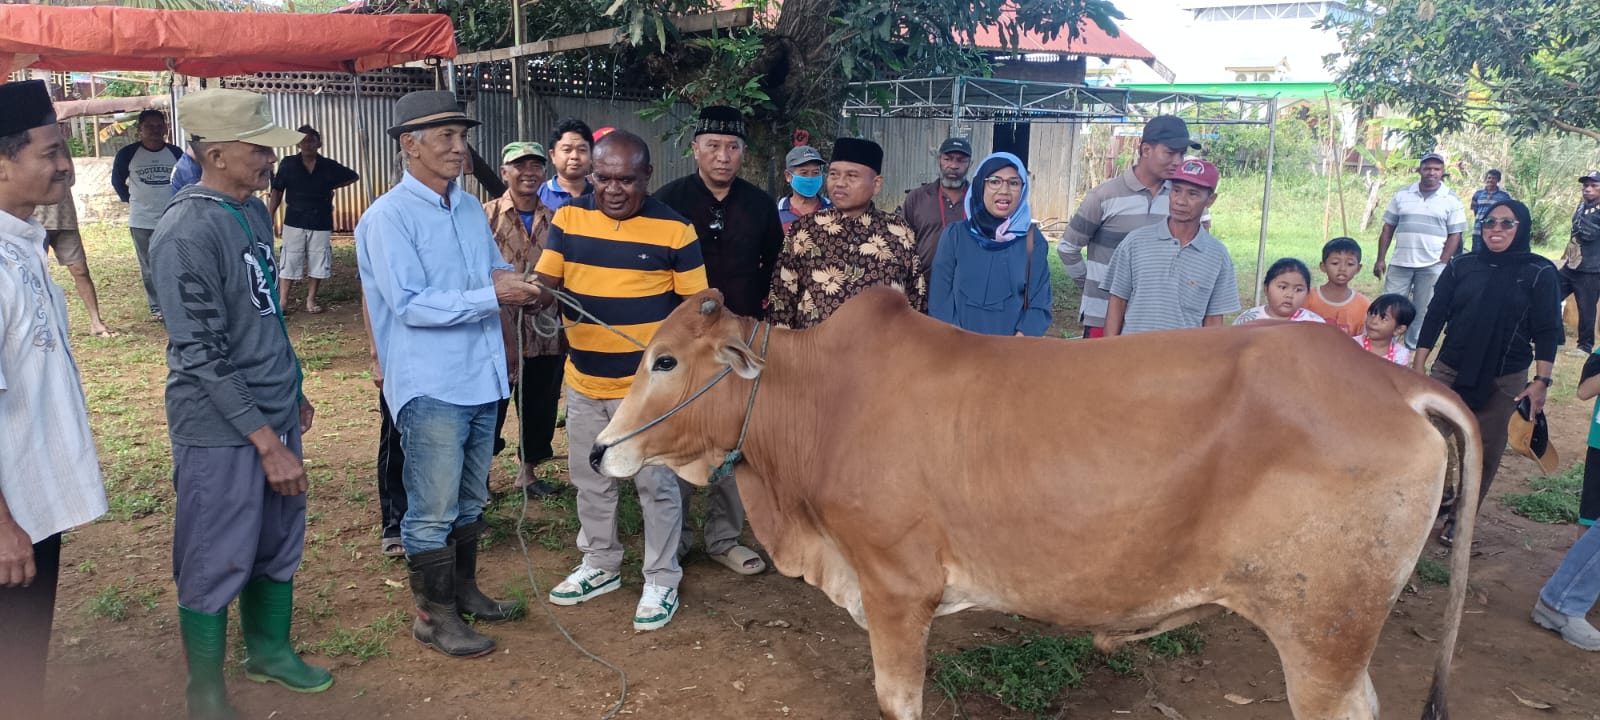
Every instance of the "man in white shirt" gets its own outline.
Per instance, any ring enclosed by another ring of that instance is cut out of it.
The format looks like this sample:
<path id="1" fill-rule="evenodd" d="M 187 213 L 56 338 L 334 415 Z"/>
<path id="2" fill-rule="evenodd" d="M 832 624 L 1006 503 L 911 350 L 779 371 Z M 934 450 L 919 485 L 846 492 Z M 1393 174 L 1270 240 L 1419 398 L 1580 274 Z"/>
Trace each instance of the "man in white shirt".
<path id="1" fill-rule="evenodd" d="M 1385 280 L 1384 293 L 1406 295 L 1416 307 L 1417 315 L 1404 337 L 1406 346 L 1414 350 L 1433 292 L 1433 288 L 1446 263 L 1460 247 L 1463 232 L 1468 229 L 1467 215 L 1460 198 L 1442 183 L 1445 165 L 1443 156 L 1430 152 L 1421 157 L 1418 169 L 1419 181 L 1396 193 L 1384 214 L 1374 275 Z M 1392 243 L 1394 256 L 1388 257 Z"/>
<path id="2" fill-rule="evenodd" d="M 69 349 L 65 295 L 51 279 L 46 261 L 45 229 L 32 217 L 35 207 L 62 202 L 69 190 L 73 166 L 44 81 L 0 84 L 0 155 L 0 428 L 0 548 L 0 698 L 11 717 L 43 717 L 42 693 L 60 562 L 61 532 L 94 520 L 106 511 L 107 504 L 76 364 Z"/>

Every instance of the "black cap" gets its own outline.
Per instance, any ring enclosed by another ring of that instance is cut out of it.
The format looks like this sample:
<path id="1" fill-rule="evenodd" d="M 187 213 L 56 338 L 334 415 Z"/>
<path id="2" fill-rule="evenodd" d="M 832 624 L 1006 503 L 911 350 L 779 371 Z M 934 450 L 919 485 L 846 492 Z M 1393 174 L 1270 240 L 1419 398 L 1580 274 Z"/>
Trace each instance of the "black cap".
<path id="1" fill-rule="evenodd" d="M 1585 175 L 1580 176 L 1577 180 L 1581 183 L 1586 183 L 1593 182 L 1600 183 L 1600 170 L 1594 170 Z"/>
<path id="2" fill-rule="evenodd" d="M 847 162 L 860 164 L 869 167 L 875 172 L 881 173 L 884 151 L 877 143 L 868 140 L 852 138 L 838 138 L 834 143 L 832 162 Z"/>
<path id="3" fill-rule="evenodd" d="M 36 128 L 56 124 L 56 116 L 46 83 L 40 79 L 0 84 L 0 107 L 12 108 L 0 114 L 0 137 L 18 134 Z"/>
<path id="4" fill-rule="evenodd" d="M 732 135 L 748 141 L 745 121 L 740 111 L 735 108 L 726 106 L 708 106 L 700 110 L 694 134 L 695 138 L 703 134 L 715 134 Z"/>
<path id="5" fill-rule="evenodd" d="M 1186 122 L 1177 116 L 1169 115 L 1162 115 L 1151 119 L 1144 127 L 1140 142 L 1161 144 L 1175 150 L 1194 149 L 1201 149 L 1201 145 L 1191 137 Z"/>
<path id="6" fill-rule="evenodd" d="M 955 152 L 963 153 L 970 158 L 973 154 L 971 144 L 966 138 L 958 137 L 950 137 L 942 142 L 939 149 L 939 154 L 942 155 L 946 153 Z"/>

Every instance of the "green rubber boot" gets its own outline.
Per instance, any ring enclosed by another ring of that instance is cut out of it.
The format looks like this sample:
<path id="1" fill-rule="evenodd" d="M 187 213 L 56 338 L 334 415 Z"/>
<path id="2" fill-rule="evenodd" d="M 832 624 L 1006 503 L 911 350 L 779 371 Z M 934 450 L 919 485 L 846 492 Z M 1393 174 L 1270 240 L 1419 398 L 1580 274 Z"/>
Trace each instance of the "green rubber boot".
<path id="1" fill-rule="evenodd" d="M 275 682 L 292 691 L 304 693 L 317 693 L 327 690 L 334 682 L 329 670 L 305 664 L 291 647 L 289 634 L 293 605 L 293 584 L 257 577 L 246 585 L 240 595 L 240 611 L 241 627 L 247 650 L 245 665 L 246 678 L 256 682 Z"/>
<path id="2" fill-rule="evenodd" d="M 180 629 L 188 666 L 186 693 L 188 716 L 189 720 L 236 720 L 237 714 L 227 701 L 223 666 L 226 653 L 227 610 L 214 615 L 197 612 L 179 606 Z"/>

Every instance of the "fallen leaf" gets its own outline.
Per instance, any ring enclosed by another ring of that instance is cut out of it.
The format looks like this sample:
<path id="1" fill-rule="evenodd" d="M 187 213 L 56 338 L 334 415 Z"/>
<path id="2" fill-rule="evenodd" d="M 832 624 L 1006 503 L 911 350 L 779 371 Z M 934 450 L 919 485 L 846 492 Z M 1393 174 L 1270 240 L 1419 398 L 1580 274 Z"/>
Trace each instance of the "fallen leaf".
<path id="1" fill-rule="evenodd" d="M 737 680 L 732 682 L 732 686 L 740 693 L 744 693 L 746 689 L 746 684 L 742 681 Z"/>
<path id="2" fill-rule="evenodd" d="M 1553 705 L 1541 701 L 1528 699 L 1519 694 L 1513 689 L 1508 688 L 1508 691 L 1515 697 L 1518 702 L 1527 707 L 1540 710 L 1548 710 L 1553 709 Z"/>
<path id="3" fill-rule="evenodd" d="M 1435 642 L 1436 638 L 1426 634 L 1413 625 L 1410 629 L 1412 633 L 1420 638 L 1429 642 Z"/>
<path id="4" fill-rule="evenodd" d="M 792 625 L 788 622 L 783 620 L 774 620 L 764 623 L 765 627 L 776 628 L 790 628 Z"/>
<path id="5" fill-rule="evenodd" d="M 1231 693 L 1224 695 L 1225 700 L 1238 705 L 1248 705 L 1254 703 L 1255 700 Z"/>
<path id="6" fill-rule="evenodd" d="M 1179 711 L 1161 702 L 1157 702 L 1152 705 L 1161 715 L 1169 720 L 1188 720 Z"/>
<path id="7" fill-rule="evenodd" d="M 384 579 L 383 584 L 388 587 L 395 588 L 402 588 L 406 586 L 402 583 L 391 579 Z"/>
<path id="8" fill-rule="evenodd" d="M 1193 682 L 1196 678 L 1193 676 L 1186 676 L 1179 681 L 1184 684 Z"/>

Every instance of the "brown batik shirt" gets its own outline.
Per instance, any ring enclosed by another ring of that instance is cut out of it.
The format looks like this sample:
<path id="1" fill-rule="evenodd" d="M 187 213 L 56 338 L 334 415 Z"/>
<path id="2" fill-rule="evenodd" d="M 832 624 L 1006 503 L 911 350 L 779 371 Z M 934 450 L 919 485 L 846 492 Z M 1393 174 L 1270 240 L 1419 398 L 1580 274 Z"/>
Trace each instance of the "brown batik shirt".
<path id="1" fill-rule="evenodd" d="M 795 329 L 805 329 L 822 322 L 859 291 L 875 285 L 889 285 L 906 293 L 911 307 L 923 313 L 927 308 L 926 274 L 920 271 L 913 229 L 894 216 L 871 206 L 866 212 L 854 219 L 831 207 L 796 220 L 789 228 L 782 253 L 777 259 L 768 308 L 768 321 Z"/>
<path id="2" fill-rule="evenodd" d="M 485 209 L 494 238 L 505 260 L 525 276 L 533 270 L 543 250 L 554 214 L 541 203 L 536 202 L 531 232 L 526 228 L 508 192 L 486 204 Z M 538 357 L 564 354 L 566 350 L 564 333 L 558 332 L 555 337 L 544 337 L 534 330 L 536 320 L 547 329 L 560 325 L 559 303 L 554 303 L 540 313 L 528 308 L 522 317 L 523 333 L 521 355 L 517 355 L 518 306 L 500 306 L 501 326 L 508 364 L 514 374 L 518 357 Z"/>

